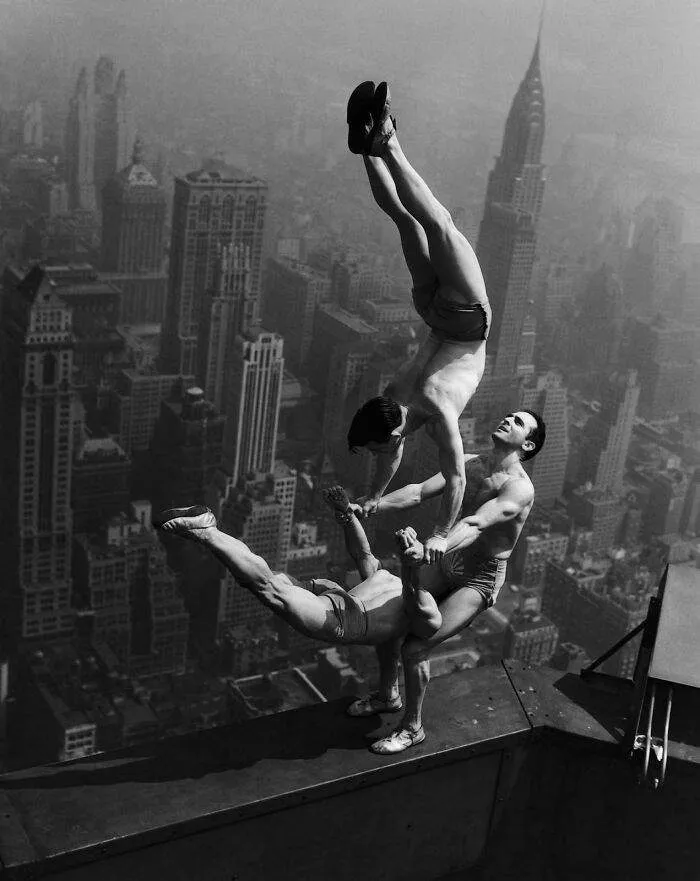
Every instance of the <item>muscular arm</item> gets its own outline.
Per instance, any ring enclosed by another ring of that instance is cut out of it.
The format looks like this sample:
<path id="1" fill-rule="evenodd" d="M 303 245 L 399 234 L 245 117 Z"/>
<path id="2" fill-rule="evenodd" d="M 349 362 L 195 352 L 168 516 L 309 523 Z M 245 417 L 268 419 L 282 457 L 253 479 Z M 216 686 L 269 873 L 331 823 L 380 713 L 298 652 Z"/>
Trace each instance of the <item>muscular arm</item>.
<path id="1" fill-rule="evenodd" d="M 521 479 L 507 480 L 501 488 L 497 497 L 486 502 L 482 505 L 471 515 L 458 521 L 450 531 L 447 537 L 447 545 L 446 552 L 460 550 L 472 545 L 485 531 L 494 526 L 512 520 L 521 513 L 526 506 L 532 502 L 533 496 L 532 486 L 526 481 Z"/>
<path id="2" fill-rule="evenodd" d="M 439 472 L 422 482 L 409 484 L 382 497 L 377 509 L 377 513 L 382 513 L 392 511 L 406 510 L 417 506 L 428 499 L 433 498 L 444 492 L 446 481 L 443 472 Z M 478 458 L 475 454 L 463 454 L 463 460 L 465 464 L 473 459 Z"/>
<path id="3" fill-rule="evenodd" d="M 458 416 L 453 411 L 444 414 L 433 430 L 432 435 L 438 447 L 440 469 L 444 480 L 444 485 L 440 510 L 432 535 L 446 537 L 456 520 L 460 512 L 466 484 L 465 471 L 465 459 L 461 435 L 459 431 Z"/>
<path id="4" fill-rule="evenodd" d="M 357 517 L 350 511 L 348 514 L 342 514 L 337 516 L 338 521 L 342 524 L 346 548 L 358 569 L 361 579 L 365 580 L 375 573 L 379 568 L 379 562 L 373 554 L 365 532 Z"/>
<path id="5" fill-rule="evenodd" d="M 403 455 L 404 445 L 403 438 L 396 448 L 390 452 L 381 452 L 376 454 L 376 466 L 369 493 L 368 500 L 373 500 L 377 502 L 381 499 L 386 488 L 398 469 Z"/>

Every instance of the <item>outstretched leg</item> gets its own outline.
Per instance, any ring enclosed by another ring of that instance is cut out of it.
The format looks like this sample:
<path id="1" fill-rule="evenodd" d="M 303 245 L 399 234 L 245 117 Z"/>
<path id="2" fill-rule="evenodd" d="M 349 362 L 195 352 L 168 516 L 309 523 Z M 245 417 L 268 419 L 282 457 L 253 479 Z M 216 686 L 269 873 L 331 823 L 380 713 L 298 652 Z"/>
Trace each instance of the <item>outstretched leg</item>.
<path id="1" fill-rule="evenodd" d="M 475 253 L 466 238 L 455 226 L 448 210 L 439 202 L 423 179 L 410 164 L 403 151 L 395 133 L 380 149 L 379 156 L 385 162 L 395 186 L 398 197 L 405 210 L 421 225 L 426 237 L 430 262 L 441 286 L 451 288 L 464 303 L 484 302 L 486 298 L 484 281 Z M 386 126 L 392 126 L 390 119 Z"/>
<path id="2" fill-rule="evenodd" d="M 166 532 L 179 535 L 198 542 L 208 548 L 226 568 L 240 585 L 252 592 L 260 602 L 286 621 L 295 629 L 310 637 L 330 642 L 337 642 L 337 621 L 331 601 L 326 597 L 316 595 L 294 583 L 283 573 L 274 573 L 264 559 L 253 553 L 245 543 L 219 530 L 213 512 L 198 506 L 193 508 L 171 509 L 154 519 L 154 525 Z"/>
<path id="3" fill-rule="evenodd" d="M 437 277 L 432 265 L 425 231 L 420 223 L 404 206 L 398 195 L 396 186 L 387 165 L 381 158 L 365 155 L 363 158 L 372 193 L 376 203 L 394 222 L 397 227 L 400 236 L 404 257 L 411 276 L 414 288 L 434 283 Z"/>

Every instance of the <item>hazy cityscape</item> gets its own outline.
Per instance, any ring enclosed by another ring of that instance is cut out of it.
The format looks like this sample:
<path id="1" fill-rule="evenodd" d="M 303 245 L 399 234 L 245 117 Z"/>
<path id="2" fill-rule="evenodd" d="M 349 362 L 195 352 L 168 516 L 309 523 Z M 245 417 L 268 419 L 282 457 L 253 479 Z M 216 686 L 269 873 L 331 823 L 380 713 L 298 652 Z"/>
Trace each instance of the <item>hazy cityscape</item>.
<path id="1" fill-rule="evenodd" d="M 536 4 L 447 2 L 439 22 L 425 4 L 328 4 L 323 11 L 307 0 L 290 16 L 279 1 L 203 4 L 17 3 L 0 42 L 0 522 L 0 771 L 73 759 L 358 694 L 376 686 L 376 658 L 368 646 L 327 646 L 298 634 L 268 611 L 199 546 L 155 533 L 152 515 L 172 505 L 207 504 L 226 531 L 242 539 L 272 567 L 302 580 L 328 576 L 348 588 L 360 581 L 322 492 L 338 482 L 355 498 L 368 492 L 375 458 L 347 452 L 347 425 L 360 403 L 382 391 L 423 333 L 394 225 L 374 205 L 358 158 L 348 153 L 344 102 L 362 79 L 390 80 L 404 148 L 476 249 L 494 313 L 486 373 L 460 424 L 465 451 L 487 452 L 497 418 L 518 406 L 538 410 L 548 425 L 547 445 L 529 465 L 537 501 L 510 562 L 498 603 L 433 654 L 434 678 L 514 659 L 576 672 L 643 621 L 666 561 L 700 568 L 700 164 L 696 66 L 689 58 L 699 33 L 690 8 L 662 20 L 653 3 L 620 2 L 612 12 L 554 3 L 541 22 Z M 393 531 L 409 523 L 424 534 L 438 511 L 431 501 L 409 513 L 368 520 L 369 536 L 386 569 L 398 570 Z M 434 444 L 421 432 L 411 436 L 392 488 L 423 480 L 440 469 Z M 605 663 L 605 672 L 629 678 L 639 645 L 636 639 Z"/>

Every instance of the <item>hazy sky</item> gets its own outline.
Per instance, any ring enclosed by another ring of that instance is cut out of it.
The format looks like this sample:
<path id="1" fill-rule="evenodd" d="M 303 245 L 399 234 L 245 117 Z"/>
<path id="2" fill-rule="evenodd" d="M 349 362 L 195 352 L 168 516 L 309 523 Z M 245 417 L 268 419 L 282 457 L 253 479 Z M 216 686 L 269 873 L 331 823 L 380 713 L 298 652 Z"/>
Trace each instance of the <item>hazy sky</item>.
<path id="1" fill-rule="evenodd" d="M 64 112 L 68 88 L 81 63 L 93 64 L 98 54 L 112 54 L 127 70 L 138 117 L 147 118 L 162 112 L 189 114 L 233 100 L 242 82 L 270 102 L 286 87 L 313 107 L 315 101 L 344 101 L 350 88 L 362 78 L 389 79 L 399 94 L 423 101 L 469 97 L 493 107 L 502 118 L 533 49 L 541 4 L 527 0 L 237 0 L 0 0 L 0 83 L 6 92 L 21 90 L 23 98 L 42 91 Z M 582 127 L 622 127 L 668 135 L 700 133 L 700 52 L 700 4 L 692 0 L 549 0 L 544 25 L 542 63 L 548 109 L 563 108 L 579 117 Z"/>

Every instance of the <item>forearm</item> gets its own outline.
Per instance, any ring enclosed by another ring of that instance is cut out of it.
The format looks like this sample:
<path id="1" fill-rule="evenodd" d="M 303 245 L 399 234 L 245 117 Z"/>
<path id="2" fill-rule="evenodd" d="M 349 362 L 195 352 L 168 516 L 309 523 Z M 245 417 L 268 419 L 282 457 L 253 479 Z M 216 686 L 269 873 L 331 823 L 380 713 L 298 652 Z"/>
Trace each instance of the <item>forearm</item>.
<path id="1" fill-rule="evenodd" d="M 361 576 L 364 580 L 377 571 L 377 561 L 373 554 L 366 534 L 359 520 L 351 511 L 346 514 L 341 514 L 337 518 L 343 527 L 346 550 L 356 565 Z"/>
<path id="2" fill-rule="evenodd" d="M 403 449 L 403 444 L 396 452 L 389 454 L 381 453 L 377 455 L 376 469 L 371 484 L 369 494 L 369 498 L 379 500 L 383 495 L 384 491 L 397 471 L 401 461 Z"/>
<path id="3" fill-rule="evenodd" d="M 465 481 L 460 477 L 455 476 L 447 480 L 445 488 L 442 497 L 441 505 L 436 524 L 432 534 L 446 537 L 455 524 L 461 509 L 465 487 Z"/>
<path id="4" fill-rule="evenodd" d="M 381 497 L 377 507 L 377 513 L 382 513 L 409 509 L 415 507 L 420 504 L 421 500 L 420 484 L 409 484 L 401 488 L 393 491 Z"/>
<path id="5" fill-rule="evenodd" d="M 469 521 L 469 517 L 457 522 L 450 530 L 447 535 L 447 544 L 445 553 L 448 553 L 464 549 L 475 543 L 482 533 L 481 529 Z"/>

